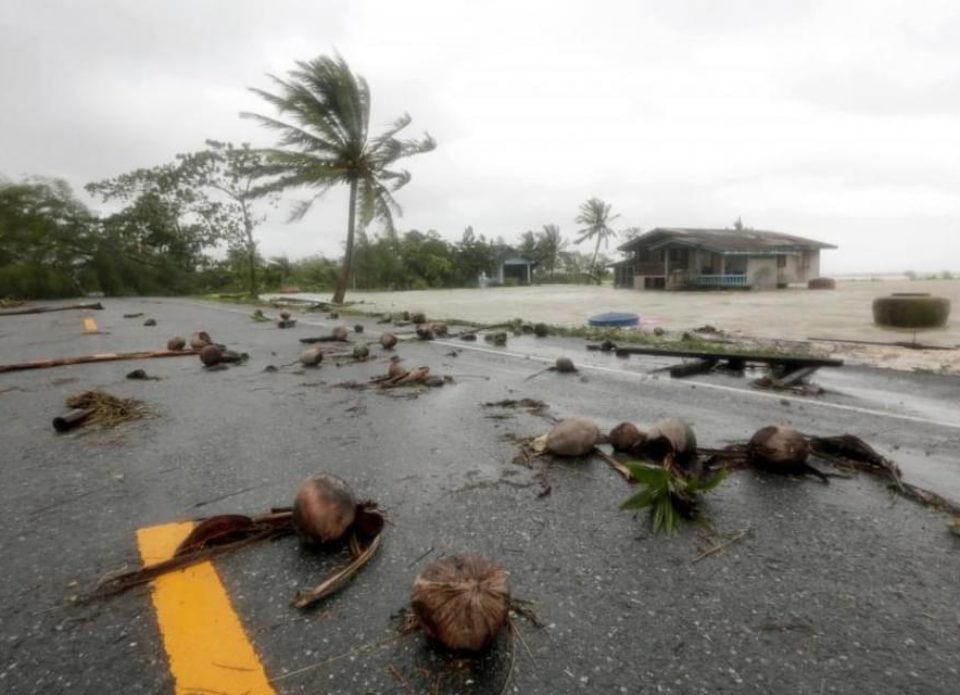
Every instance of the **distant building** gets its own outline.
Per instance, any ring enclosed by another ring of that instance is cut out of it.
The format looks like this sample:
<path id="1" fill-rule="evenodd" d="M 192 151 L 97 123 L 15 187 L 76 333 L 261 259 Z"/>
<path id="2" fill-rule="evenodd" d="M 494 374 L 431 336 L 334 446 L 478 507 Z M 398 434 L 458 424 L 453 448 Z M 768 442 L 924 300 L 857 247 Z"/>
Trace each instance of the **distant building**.
<path id="1" fill-rule="evenodd" d="M 537 262 L 520 254 L 517 250 L 509 247 L 503 247 L 498 255 L 495 273 L 493 280 L 498 284 L 502 285 L 507 284 L 528 285 L 532 284 L 532 274 Z"/>
<path id="2" fill-rule="evenodd" d="M 662 290 L 732 288 L 773 289 L 806 282 L 820 274 L 820 251 L 837 247 L 821 242 L 777 232 L 748 229 L 655 228 L 623 244 L 618 248 L 628 257 L 612 265 L 615 275 L 615 286 L 645 290 Z"/>

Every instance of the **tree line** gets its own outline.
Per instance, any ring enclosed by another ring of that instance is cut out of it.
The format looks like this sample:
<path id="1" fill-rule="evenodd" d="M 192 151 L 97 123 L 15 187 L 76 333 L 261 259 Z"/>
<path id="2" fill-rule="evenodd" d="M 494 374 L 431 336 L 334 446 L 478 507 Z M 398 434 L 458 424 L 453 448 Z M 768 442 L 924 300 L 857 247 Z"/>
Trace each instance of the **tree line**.
<path id="1" fill-rule="evenodd" d="M 395 166 L 403 158 L 431 151 L 437 145 L 429 135 L 407 140 L 399 135 L 412 121 L 406 113 L 378 136 L 368 133 L 370 93 L 365 79 L 353 73 L 340 55 L 301 62 L 284 77 L 270 76 L 276 90 L 251 89 L 275 109 L 277 116 L 243 113 L 278 135 L 276 147 L 263 149 L 210 140 L 202 151 L 177 155 L 172 162 L 85 185 L 85 190 L 113 210 L 98 215 L 80 202 L 64 180 L 33 177 L 18 182 L 0 181 L 0 297 L 43 298 L 98 292 L 108 295 L 171 294 L 242 291 L 254 296 L 263 290 L 295 285 L 308 290 L 334 289 L 334 301 L 341 302 L 348 288 L 387 289 L 475 286 L 481 274 L 494 275 L 498 261 L 511 250 L 501 237 L 488 240 L 468 227 L 458 242 L 448 242 L 434 231 L 397 233 L 393 216 L 401 211 L 393 195 L 411 180 L 410 173 Z M 284 257 L 265 259 L 259 254 L 256 229 L 265 219 L 264 208 L 277 205 L 282 192 L 309 190 L 312 197 L 295 205 L 290 219 L 301 219 L 319 196 L 336 185 L 348 186 L 347 230 L 343 258 L 334 260 L 318 256 L 292 261 Z M 592 254 L 572 250 L 554 223 L 523 234 L 517 250 L 537 263 L 534 280 L 550 282 L 601 281 L 608 259 L 599 252 L 617 234 L 609 225 L 615 218 L 608 204 L 593 197 L 580 206 L 576 245 L 589 240 L 594 247 Z M 372 236 L 366 230 L 374 220 L 381 222 L 383 232 Z"/>

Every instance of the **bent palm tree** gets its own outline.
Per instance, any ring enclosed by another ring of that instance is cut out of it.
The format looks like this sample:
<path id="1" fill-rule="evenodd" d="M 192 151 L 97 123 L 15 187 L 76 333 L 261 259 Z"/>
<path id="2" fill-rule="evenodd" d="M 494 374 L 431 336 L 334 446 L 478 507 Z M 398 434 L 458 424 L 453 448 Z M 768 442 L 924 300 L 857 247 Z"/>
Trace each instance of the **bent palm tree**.
<path id="1" fill-rule="evenodd" d="M 409 171 L 391 169 L 398 159 L 435 149 L 435 142 L 427 133 L 421 140 L 403 140 L 396 136 L 412 122 L 407 113 L 398 119 L 381 135 L 369 137 L 370 93 L 366 80 L 352 72 L 340 55 L 334 58 L 322 56 L 308 62 L 299 61 L 286 79 L 269 75 L 278 88 L 277 94 L 254 88 L 250 89 L 277 108 L 280 119 L 246 112 L 240 115 L 255 120 L 280 134 L 279 148 L 267 150 L 271 164 L 267 171 L 278 176 L 269 187 L 272 191 L 301 186 L 316 189 L 316 195 L 295 207 L 291 219 L 301 219 L 317 198 L 332 187 L 341 184 L 349 185 L 348 226 L 344 260 L 332 301 L 342 303 L 351 272 L 357 212 L 363 227 L 376 218 L 383 220 L 389 234 L 394 235 L 393 213 L 402 213 L 392 194 L 411 180 Z"/>
<path id="2" fill-rule="evenodd" d="M 620 215 L 611 215 L 612 206 L 597 198 L 592 198 L 580 205 L 580 213 L 574 221 L 585 226 L 577 231 L 580 237 L 575 240 L 575 244 L 579 244 L 587 239 L 596 238 L 595 249 L 591 263 L 591 272 L 596 273 L 597 285 L 601 282 L 602 275 L 595 266 L 598 255 L 601 241 L 608 245 L 609 239 L 616 236 L 616 232 L 608 225 Z"/>
<path id="3" fill-rule="evenodd" d="M 541 250 L 541 255 L 545 265 L 551 277 L 554 275 L 557 263 L 563 254 L 568 242 L 562 238 L 559 227 L 555 224 L 543 225 L 543 229 L 538 235 L 538 245 Z"/>

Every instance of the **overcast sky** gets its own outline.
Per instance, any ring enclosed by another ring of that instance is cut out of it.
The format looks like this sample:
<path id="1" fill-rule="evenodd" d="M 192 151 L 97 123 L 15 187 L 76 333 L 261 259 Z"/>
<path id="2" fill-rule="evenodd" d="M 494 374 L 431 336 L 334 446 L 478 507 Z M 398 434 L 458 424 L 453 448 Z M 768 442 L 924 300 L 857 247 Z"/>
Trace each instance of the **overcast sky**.
<path id="1" fill-rule="evenodd" d="M 410 133 L 428 130 L 440 143 L 436 151 L 407 160 L 414 181 L 398 195 L 405 212 L 399 229 L 434 229 L 453 240 L 470 224 L 480 233 L 510 240 L 550 222 L 572 237 L 578 205 L 591 196 L 603 197 L 621 216 L 615 227 L 728 226 L 740 215 L 746 225 L 807 236 L 840 246 L 823 255 L 827 273 L 960 269 L 960 1 L 802 0 L 676 0 L 544 2 L 251 1 L 5 0 L 0 4 L 0 173 L 11 179 L 30 174 L 63 177 L 76 187 L 201 148 L 206 137 L 270 146 L 272 134 L 237 116 L 240 111 L 272 111 L 246 87 L 269 87 L 265 73 L 283 74 L 298 60 L 338 51 L 372 86 L 374 130 L 406 111 L 414 117 Z M 339 254 L 345 229 L 346 194 L 334 191 L 299 224 L 286 224 L 284 209 L 272 212 L 259 233 L 264 255 Z"/>

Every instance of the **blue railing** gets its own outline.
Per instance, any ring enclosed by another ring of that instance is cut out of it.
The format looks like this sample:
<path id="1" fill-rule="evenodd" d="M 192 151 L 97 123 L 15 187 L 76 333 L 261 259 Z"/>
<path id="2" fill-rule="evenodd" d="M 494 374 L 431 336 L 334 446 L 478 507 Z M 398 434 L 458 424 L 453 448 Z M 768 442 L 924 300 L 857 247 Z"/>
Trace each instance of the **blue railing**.
<path id="1" fill-rule="evenodd" d="M 728 274 L 726 275 L 701 275 L 690 279 L 690 283 L 697 286 L 716 287 L 747 287 L 749 284 L 747 280 L 747 276 L 743 274 Z"/>

